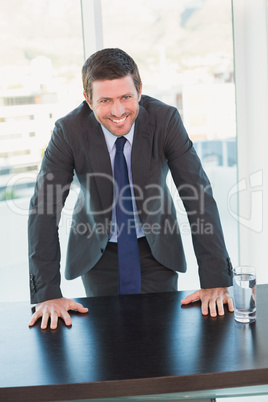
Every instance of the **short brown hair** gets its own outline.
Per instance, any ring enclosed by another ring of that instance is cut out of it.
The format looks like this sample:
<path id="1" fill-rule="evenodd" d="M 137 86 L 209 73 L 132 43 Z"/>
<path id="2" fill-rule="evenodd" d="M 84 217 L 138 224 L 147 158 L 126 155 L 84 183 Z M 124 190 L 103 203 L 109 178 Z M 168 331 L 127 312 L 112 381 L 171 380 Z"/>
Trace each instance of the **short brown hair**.
<path id="1" fill-rule="evenodd" d="M 129 74 L 132 76 L 135 87 L 139 94 L 141 87 L 141 80 L 138 68 L 134 60 L 124 51 L 118 48 L 106 48 L 95 53 L 90 56 L 83 65 L 82 72 L 83 88 L 91 103 L 92 97 L 92 82 L 98 80 L 111 80 L 121 78 Z"/>

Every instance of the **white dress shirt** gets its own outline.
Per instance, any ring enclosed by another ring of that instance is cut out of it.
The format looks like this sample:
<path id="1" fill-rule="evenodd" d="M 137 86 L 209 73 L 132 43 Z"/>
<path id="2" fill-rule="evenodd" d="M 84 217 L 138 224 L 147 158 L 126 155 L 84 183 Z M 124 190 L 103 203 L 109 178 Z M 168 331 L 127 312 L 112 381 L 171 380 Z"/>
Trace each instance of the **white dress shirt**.
<path id="1" fill-rule="evenodd" d="M 132 198 L 133 210 L 136 228 L 137 238 L 143 237 L 144 235 L 139 218 L 137 212 L 137 208 L 134 195 L 132 176 L 131 165 L 131 154 L 134 132 L 134 128 L 135 124 L 133 124 L 129 133 L 123 136 L 127 139 L 125 144 L 123 152 L 126 160 L 128 170 L 128 174 Z M 114 160 L 116 151 L 116 147 L 115 142 L 118 137 L 109 132 L 103 125 L 101 125 L 105 138 L 108 150 L 110 157 L 113 174 L 114 172 Z M 109 242 L 117 242 L 116 212 L 115 211 L 115 203 L 113 203 L 114 207 L 112 211 L 112 225 Z"/>

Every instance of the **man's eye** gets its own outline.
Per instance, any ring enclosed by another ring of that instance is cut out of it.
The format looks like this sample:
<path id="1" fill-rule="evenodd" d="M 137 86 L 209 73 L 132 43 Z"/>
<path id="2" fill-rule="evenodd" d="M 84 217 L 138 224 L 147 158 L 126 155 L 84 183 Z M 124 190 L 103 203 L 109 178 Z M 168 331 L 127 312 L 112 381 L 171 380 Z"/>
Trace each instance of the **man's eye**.
<path id="1" fill-rule="evenodd" d="M 102 102 L 104 104 L 109 102 L 109 100 L 108 99 L 105 99 L 101 100 L 101 104 Z"/>
<path id="2" fill-rule="evenodd" d="M 128 95 L 122 97 L 124 98 L 122 99 L 126 100 L 130 100 L 131 98 L 131 96 L 126 96 Z"/>

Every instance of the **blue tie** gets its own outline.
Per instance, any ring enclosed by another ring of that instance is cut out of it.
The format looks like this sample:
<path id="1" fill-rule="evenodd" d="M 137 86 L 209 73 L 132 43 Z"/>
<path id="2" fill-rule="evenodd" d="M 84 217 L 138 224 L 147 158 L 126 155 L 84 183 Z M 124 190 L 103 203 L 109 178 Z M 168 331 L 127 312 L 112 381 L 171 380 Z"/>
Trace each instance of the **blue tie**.
<path id="1" fill-rule="evenodd" d="M 127 166 L 123 150 L 126 140 L 124 137 L 119 137 L 116 141 L 116 153 L 114 161 L 114 176 L 117 188 L 116 201 L 116 214 L 117 232 L 118 252 L 119 274 L 119 294 L 135 294 L 140 292 L 141 286 L 141 281 L 140 264 L 138 244 L 135 225 L 133 210 L 132 200 L 129 182 Z"/>

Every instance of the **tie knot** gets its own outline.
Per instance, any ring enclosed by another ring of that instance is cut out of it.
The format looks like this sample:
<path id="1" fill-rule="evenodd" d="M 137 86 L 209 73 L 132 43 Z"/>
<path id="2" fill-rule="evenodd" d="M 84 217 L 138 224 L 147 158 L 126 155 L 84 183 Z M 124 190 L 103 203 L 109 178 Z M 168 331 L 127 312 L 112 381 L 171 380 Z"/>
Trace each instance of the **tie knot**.
<path id="1" fill-rule="evenodd" d="M 126 138 L 123 136 L 121 137 L 120 137 L 116 140 L 115 145 L 116 143 L 116 151 L 118 152 L 122 152 L 124 148 L 124 146 L 126 142 Z"/>

